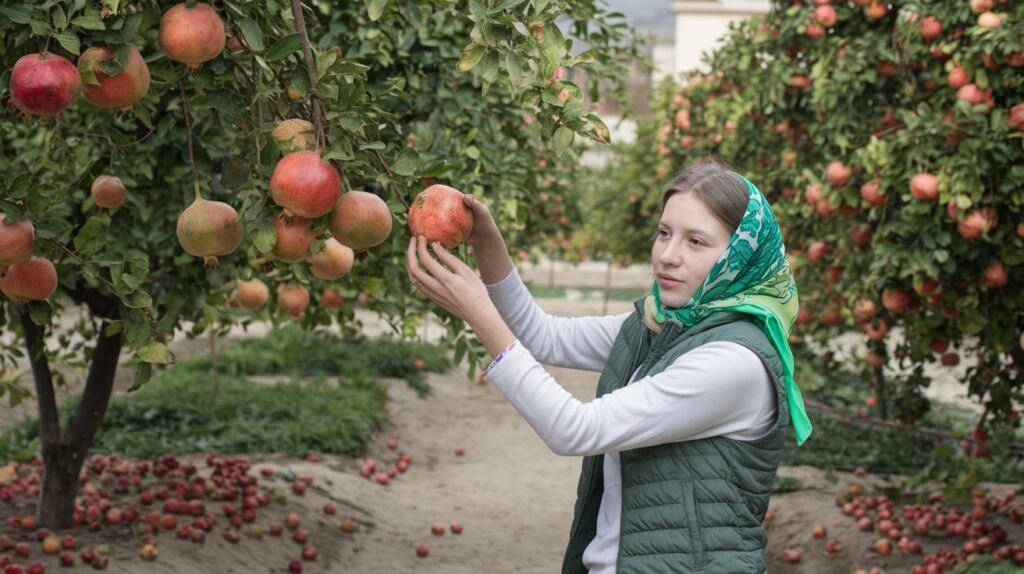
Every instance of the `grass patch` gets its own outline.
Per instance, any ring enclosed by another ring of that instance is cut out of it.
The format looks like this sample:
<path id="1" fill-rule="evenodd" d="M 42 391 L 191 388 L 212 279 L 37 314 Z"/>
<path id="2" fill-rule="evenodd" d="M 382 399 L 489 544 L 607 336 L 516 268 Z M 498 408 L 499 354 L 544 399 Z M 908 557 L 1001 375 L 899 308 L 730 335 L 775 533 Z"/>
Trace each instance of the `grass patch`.
<path id="1" fill-rule="evenodd" d="M 782 494 L 794 492 L 802 490 L 805 488 L 803 484 L 799 479 L 792 477 L 781 477 L 777 476 L 772 485 L 772 494 Z"/>
<path id="2" fill-rule="evenodd" d="M 217 358 L 220 372 L 218 400 L 213 403 L 209 356 L 183 360 L 159 374 L 140 391 L 112 400 L 93 446 L 93 452 L 119 452 L 127 456 L 152 458 L 166 453 L 181 454 L 210 451 L 236 454 L 273 452 L 301 455 L 311 452 L 360 455 L 369 437 L 386 423 L 386 389 L 376 379 L 383 376 L 405 378 L 422 396 L 428 389 L 414 360 L 423 359 L 426 370 L 445 371 L 451 366 L 442 348 L 424 343 L 406 343 L 385 339 L 344 339 L 331 334 L 308 332 L 294 326 L 270 332 L 266 337 L 242 340 L 227 346 Z M 0 461 L 25 460 L 39 453 L 38 421 L 30 418 L 0 435 Z M 81 397 L 65 399 L 60 408 L 61 424 L 66 425 Z M 259 375 L 285 375 L 294 380 L 270 384 L 256 383 L 247 378 Z"/>

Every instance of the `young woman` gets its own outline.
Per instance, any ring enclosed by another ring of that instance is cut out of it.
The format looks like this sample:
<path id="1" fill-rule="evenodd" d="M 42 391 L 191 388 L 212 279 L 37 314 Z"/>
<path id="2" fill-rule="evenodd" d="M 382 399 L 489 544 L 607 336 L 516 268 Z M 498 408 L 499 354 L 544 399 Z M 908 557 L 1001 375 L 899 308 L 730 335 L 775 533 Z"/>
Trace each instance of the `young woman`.
<path id="1" fill-rule="evenodd" d="M 467 195 L 465 202 L 474 211 L 475 225 L 467 241 L 473 248 L 480 275 L 437 244 L 428 246 L 422 237 L 410 240 L 407 271 L 415 288 L 468 323 L 494 359 L 485 374 L 556 454 L 584 457 L 573 522 L 562 570 L 564 574 L 763 573 L 766 569 L 763 521 L 790 420 L 799 444 L 812 432 L 799 391 L 792 380 L 793 358 L 786 340 L 798 310 L 797 289 L 786 260 L 780 230 L 765 198 L 750 181 L 719 163 L 707 162 L 688 168 L 664 191 L 651 258 L 654 280 L 651 295 L 637 301 L 634 312 L 604 317 L 562 318 L 548 315 L 536 305 L 514 268 L 503 239 L 487 207 Z M 545 371 L 541 363 L 601 372 L 595 401 L 579 402 Z"/>

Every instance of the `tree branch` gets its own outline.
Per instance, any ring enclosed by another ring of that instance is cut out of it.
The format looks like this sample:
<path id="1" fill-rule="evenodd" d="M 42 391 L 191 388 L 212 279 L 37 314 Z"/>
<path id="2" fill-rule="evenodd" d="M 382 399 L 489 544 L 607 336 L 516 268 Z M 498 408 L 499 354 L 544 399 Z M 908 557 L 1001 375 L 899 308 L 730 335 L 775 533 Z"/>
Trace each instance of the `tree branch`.
<path id="1" fill-rule="evenodd" d="M 28 310 L 23 307 L 17 311 L 21 322 L 33 375 L 36 391 L 39 414 L 39 431 L 41 442 L 44 447 L 57 444 L 61 435 L 59 415 L 57 408 L 52 375 L 45 350 L 44 329 L 34 323 L 29 315 Z"/>
<path id="2" fill-rule="evenodd" d="M 296 28 L 302 41 L 303 53 L 311 89 L 310 90 L 315 130 L 318 147 L 322 148 L 326 145 L 321 113 L 323 108 L 317 93 L 318 77 L 310 43 L 302 12 L 301 0 L 292 0 L 291 5 L 296 24 Z"/>
<path id="3" fill-rule="evenodd" d="M 200 193 L 198 174 L 193 152 L 193 141 L 190 115 L 189 102 L 187 95 L 183 87 L 181 80 L 179 78 L 178 85 L 182 98 L 184 115 L 187 134 L 188 150 L 188 157 L 192 172 L 195 194 L 197 199 L 201 198 Z"/>

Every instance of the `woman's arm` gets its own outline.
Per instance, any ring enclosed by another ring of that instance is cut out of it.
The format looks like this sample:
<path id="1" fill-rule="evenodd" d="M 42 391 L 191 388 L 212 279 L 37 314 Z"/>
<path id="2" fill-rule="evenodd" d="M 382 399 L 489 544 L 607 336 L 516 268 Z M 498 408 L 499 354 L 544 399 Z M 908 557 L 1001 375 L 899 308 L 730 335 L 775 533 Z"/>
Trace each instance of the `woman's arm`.
<path id="1" fill-rule="evenodd" d="M 772 427 L 777 416 L 776 395 L 768 372 L 756 354 L 743 346 L 730 342 L 713 342 L 680 356 L 666 371 L 637 381 L 590 402 L 580 402 L 558 384 L 526 350 L 517 346 L 488 373 L 489 377 L 553 452 L 566 456 L 583 456 L 722 435 L 741 440 L 752 440 L 765 435 Z"/>
<path id="2" fill-rule="evenodd" d="M 487 286 L 487 290 L 500 315 L 520 341 L 538 361 L 557 366 L 598 371 L 603 369 L 619 331 L 630 313 L 598 317 L 557 317 L 544 312 L 537 304 L 514 268 L 501 282 Z"/>
<path id="3" fill-rule="evenodd" d="M 617 316 L 573 318 L 562 318 L 549 315 L 538 306 L 521 280 L 513 265 L 505 242 L 488 207 L 469 194 L 463 196 L 465 205 L 473 211 L 473 227 L 466 241 L 472 247 L 481 279 L 487 286 L 487 293 L 502 319 L 521 342 L 542 362 L 558 366 L 591 370 L 603 369 L 617 334 L 628 314 Z"/>

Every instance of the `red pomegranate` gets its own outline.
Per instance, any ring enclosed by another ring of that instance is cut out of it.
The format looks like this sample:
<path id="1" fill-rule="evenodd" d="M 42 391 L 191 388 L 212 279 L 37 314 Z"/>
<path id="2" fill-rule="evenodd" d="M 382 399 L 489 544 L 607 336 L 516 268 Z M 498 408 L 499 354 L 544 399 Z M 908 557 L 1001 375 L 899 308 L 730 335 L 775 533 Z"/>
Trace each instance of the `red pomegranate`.
<path id="1" fill-rule="evenodd" d="M 823 241 L 814 241 L 809 247 L 807 253 L 808 260 L 812 262 L 819 262 L 826 258 L 831 250 L 829 244 Z"/>
<path id="2" fill-rule="evenodd" d="M 270 184 L 273 201 L 285 210 L 285 214 L 311 219 L 317 218 L 330 212 L 338 201 L 341 185 L 340 178 L 337 172 L 331 165 L 322 161 L 318 151 L 297 151 L 284 156 L 276 165 Z"/>
<path id="3" fill-rule="evenodd" d="M 827 167 L 827 175 L 833 187 L 842 187 L 846 185 L 852 174 L 852 170 L 840 161 L 836 160 L 829 163 Z"/>
<path id="4" fill-rule="evenodd" d="M 987 99 L 986 92 L 981 90 L 973 83 L 968 83 L 959 88 L 957 92 L 957 98 L 968 102 L 974 105 L 982 103 Z"/>
<path id="5" fill-rule="evenodd" d="M 821 199 L 823 189 L 821 184 L 808 184 L 805 189 L 805 198 L 808 203 L 815 206 Z"/>
<path id="6" fill-rule="evenodd" d="M 1011 108 L 1009 116 L 1009 121 L 1011 129 L 1020 132 L 1024 132 L 1024 103 L 1019 103 Z"/>
<path id="7" fill-rule="evenodd" d="M 870 21 L 876 21 L 884 17 L 887 13 L 888 9 L 885 1 L 871 0 L 870 4 L 864 7 L 864 16 Z"/>
<path id="8" fill-rule="evenodd" d="M 854 314 L 856 321 L 862 323 L 869 321 L 877 314 L 877 307 L 873 301 L 865 299 L 860 301 L 855 305 Z"/>
<path id="9" fill-rule="evenodd" d="M 911 296 L 907 293 L 898 289 L 884 289 L 882 297 L 882 305 L 891 312 L 895 313 L 900 312 L 907 308 L 911 302 Z"/>
<path id="10" fill-rule="evenodd" d="M 129 46 L 127 63 L 122 71 L 111 77 L 102 71 L 104 65 L 115 58 L 115 53 L 108 48 L 102 47 L 89 48 L 80 56 L 78 66 L 83 78 L 85 99 L 95 106 L 103 108 L 128 108 L 147 94 L 150 83 L 150 75 L 148 67 L 137 49 L 133 46 Z"/>
<path id="11" fill-rule="evenodd" d="M 30 260 L 34 247 L 34 227 L 29 221 L 22 221 L 14 223 L 6 223 L 6 213 L 0 212 L 0 278 L 5 274 L 8 266 Z"/>
<path id="12" fill-rule="evenodd" d="M 984 270 L 982 281 L 985 286 L 989 288 L 998 288 L 1006 286 L 1008 283 L 1008 274 L 1000 261 L 997 261 Z"/>
<path id="13" fill-rule="evenodd" d="M 912 178 L 909 185 L 910 191 L 913 197 L 921 201 L 931 201 L 936 199 L 938 195 L 938 180 L 934 175 L 927 173 L 919 173 Z"/>
<path id="14" fill-rule="evenodd" d="M 861 196 L 863 200 L 874 206 L 880 206 L 885 204 L 886 200 L 886 196 L 879 193 L 880 182 L 878 180 L 874 180 L 861 185 Z"/>
<path id="15" fill-rule="evenodd" d="M 126 190 L 119 177 L 104 175 L 96 177 L 91 187 L 91 196 L 96 206 L 101 208 L 110 209 L 115 209 L 123 205 L 126 199 Z"/>
<path id="16" fill-rule="evenodd" d="M 929 43 L 940 38 L 942 34 L 942 24 L 937 19 L 932 16 L 926 16 L 921 23 L 921 36 L 924 41 Z"/>
<path id="17" fill-rule="evenodd" d="M 310 300 L 308 292 L 305 288 L 299 285 L 293 286 L 280 285 L 277 289 L 277 297 L 278 307 L 285 312 L 297 317 L 301 316 L 304 310 L 308 305 Z"/>
<path id="18" fill-rule="evenodd" d="M 451 249 L 462 243 L 468 237 L 473 225 L 473 213 L 464 203 L 464 194 L 453 188 L 440 184 L 430 186 L 418 194 L 409 210 L 408 224 L 413 237 L 424 236 L 428 242 L 439 241 L 445 249 Z"/>
<path id="19" fill-rule="evenodd" d="M 78 98 L 82 89 L 82 82 L 77 68 L 68 60 L 58 55 L 43 52 L 24 55 L 17 60 L 12 70 L 9 84 L 12 103 L 23 112 L 39 116 L 52 117 L 68 107 Z"/>
<path id="20" fill-rule="evenodd" d="M 321 299 L 321 304 L 326 308 L 335 310 L 340 309 L 344 302 L 344 301 L 340 293 L 324 284 Z"/>
<path id="21" fill-rule="evenodd" d="M 381 243 L 390 235 L 392 228 L 392 215 L 386 203 L 376 194 L 360 191 L 349 191 L 340 197 L 329 221 L 329 227 L 334 239 L 356 251 L 364 251 Z"/>
<path id="22" fill-rule="evenodd" d="M 997 223 L 995 212 L 992 208 L 983 208 L 969 213 L 958 225 L 958 232 L 963 238 L 971 240 L 976 239 L 987 233 L 995 228 Z"/>
<path id="23" fill-rule="evenodd" d="M 0 290 L 8 297 L 16 302 L 37 301 L 43 301 L 49 298 L 56 290 L 58 279 L 54 265 L 48 260 L 44 258 L 34 258 L 12 265 L 8 268 L 7 272 L 0 280 Z"/>
<path id="24" fill-rule="evenodd" d="M 969 83 L 970 79 L 966 71 L 963 66 L 956 66 L 947 74 L 947 84 L 954 89 L 958 89 Z"/>
<path id="25" fill-rule="evenodd" d="M 837 20 L 837 15 L 835 9 L 830 5 L 825 5 L 817 6 L 814 11 L 814 18 L 823 26 L 827 28 L 834 26 Z"/>
<path id="26" fill-rule="evenodd" d="M 311 269 L 314 276 L 324 280 L 332 280 L 337 279 L 349 272 L 354 264 L 354 253 L 352 249 L 342 244 L 333 238 L 328 238 L 322 251 L 312 256 Z"/>
<path id="27" fill-rule="evenodd" d="M 861 245 L 868 243 L 871 239 L 873 234 L 873 229 L 871 225 L 867 223 L 860 223 L 854 227 L 851 233 L 853 239 L 856 244 Z"/>
<path id="28" fill-rule="evenodd" d="M 225 48 L 226 38 L 223 21 L 214 9 L 208 4 L 200 2 L 190 9 L 183 2 L 172 7 L 164 13 L 160 21 L 159 38 L 160 46 L 170 59 L 187 64 L 191 67 L 197 67 L 202 63 L 216 58 Z"/>
<path id="29" fill-rule="evenodd" d="M 312 221 L 299 217 L 286 217 L 279 215 L 274 218 L 275 229 L 277 234 L 277 240 L 272 252 L 275 258 L 282 261 L 292 263 L 302 261 L 311 255 L 310 245 L 319 235 L 308 230 Z"/>
<path id="30" fill-rule="evenodd" d="M 995 0 L 970 0 L 969 4 L 971 11 L 977 14 L 989 11 L 993 8 L 995 4 Z"/>
<path id="31" fill-rule="evenodd" d="M 184 250 L 191 255 L 203 257 L 207 268 L 217 267 L 217 257 L 229 254 L 240 245 L 243 235 L 243 227 L 234 208 L 224 202 L 212 201 L 197 197 L 195 201 L 180 214 L 177 224 L 177 237 Z"/>
<path id="32" fill-rule="evenodd" d="M 257 279 L 239 281 L 234 291 L 231 296 L 230 301 L 235 305 L 254 310 L 263 307 L 266 303 L 269 297 L 269 291 L 266 285 L 261 281 Z"/>

